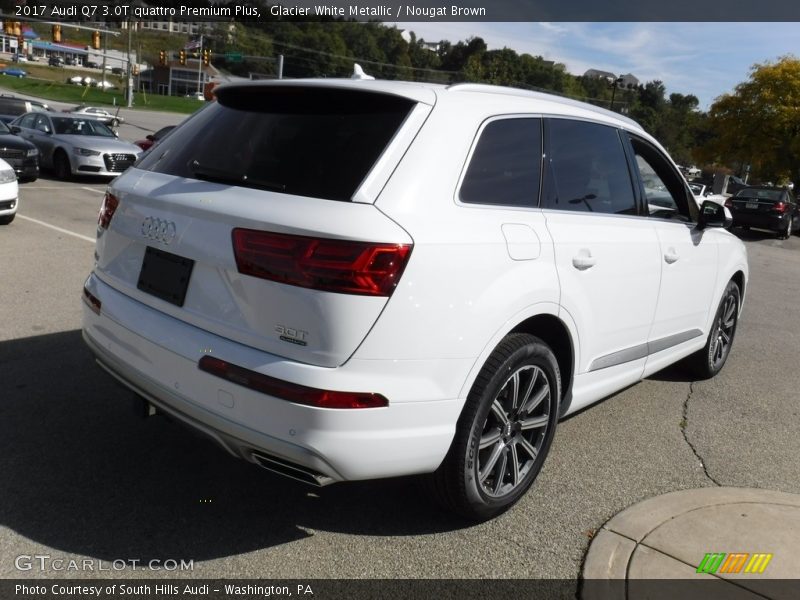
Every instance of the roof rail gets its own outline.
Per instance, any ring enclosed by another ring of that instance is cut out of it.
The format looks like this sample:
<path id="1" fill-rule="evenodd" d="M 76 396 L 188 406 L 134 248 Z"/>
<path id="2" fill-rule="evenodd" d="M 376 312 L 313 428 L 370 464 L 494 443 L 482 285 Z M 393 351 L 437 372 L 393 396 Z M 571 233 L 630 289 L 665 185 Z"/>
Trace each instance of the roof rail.
<path id="1" fill-rule="evenodd" d="M 637 122 L 629 117 L 620 114 L 591 104 L 553 93 L 548 93 L 496 85 L 472 83 L 456 83 L 450 85 L 445 89 L 456 91 L 477 92 L 510 95 L 526 98 L 553 101 L 569 106 L 573 106 L 620 120 L 642 131 L 642 126 Z"/>

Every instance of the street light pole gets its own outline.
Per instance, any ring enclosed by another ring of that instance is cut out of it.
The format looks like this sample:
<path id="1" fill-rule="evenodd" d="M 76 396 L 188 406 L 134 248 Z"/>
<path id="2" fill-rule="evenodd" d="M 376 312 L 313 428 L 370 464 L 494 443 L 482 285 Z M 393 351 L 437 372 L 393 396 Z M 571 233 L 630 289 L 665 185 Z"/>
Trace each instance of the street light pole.
<path id="1" fill-rule="evenodd" d="M 102 81 L 101 85 L 102 87 L 102 91 L 105 92 L 106 90 L 106 69 L 107 47 L 107 37 L 103 31 L 103 51 L 102 74 Z"/>
<path id="2" fill-rule="evenodd" d="M 612 98 L 610 103 L 609 110 L 613 110 L 613 105 L 614 103 L 616 90 L 619 84 L 621 84 L 623 80 L 622 77 L 616 77 L 612 85 L 613 86 L 612 93 Z"/>
<path id="3" fill-rule="evenodd" d="M 132 24 L 133 22 L 129 16 L 128 21 L 128 34 L 127 63 L 127 107 L 131 108 L 133 104 L 133 80 L 131 58 L 132 34 Z"/>
<path id="4" fill-rule="evenodd" d="M 203 55 L 203 35 L 201 32 L 200 39 L 200 51 L 198 57 L 198 87 L 197 92 L 202 94 L 202 69 L 203 63 L 202 59 Z"/>

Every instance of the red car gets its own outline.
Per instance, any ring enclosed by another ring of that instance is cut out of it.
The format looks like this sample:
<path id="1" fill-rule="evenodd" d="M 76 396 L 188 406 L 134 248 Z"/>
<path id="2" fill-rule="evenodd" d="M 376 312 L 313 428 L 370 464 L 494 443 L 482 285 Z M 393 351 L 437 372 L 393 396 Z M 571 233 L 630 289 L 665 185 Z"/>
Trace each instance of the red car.
<path id="1" fill-rule="evenodd" d="M 163 128 L 152 134 L 148 134 L 145 139 L 134 142 L 139 147 L 146 151 L 166 136 L 176 126 L 168 126 Z"/>

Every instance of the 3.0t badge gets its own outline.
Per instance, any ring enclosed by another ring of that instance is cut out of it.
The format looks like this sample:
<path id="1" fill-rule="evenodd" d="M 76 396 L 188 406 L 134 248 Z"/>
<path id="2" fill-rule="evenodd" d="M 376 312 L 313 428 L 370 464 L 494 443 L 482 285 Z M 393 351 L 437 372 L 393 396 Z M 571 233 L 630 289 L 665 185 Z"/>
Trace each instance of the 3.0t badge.
<path id="1" fill-rule="evenodd" d="M 142 221 L 141 232 L 143 236 L 149 239 L 160 242 L 166 245 L 170 244 L 176 234 L 176 226 L 174 222 L 160 219 L 152 216 L 148 216 Z"/>

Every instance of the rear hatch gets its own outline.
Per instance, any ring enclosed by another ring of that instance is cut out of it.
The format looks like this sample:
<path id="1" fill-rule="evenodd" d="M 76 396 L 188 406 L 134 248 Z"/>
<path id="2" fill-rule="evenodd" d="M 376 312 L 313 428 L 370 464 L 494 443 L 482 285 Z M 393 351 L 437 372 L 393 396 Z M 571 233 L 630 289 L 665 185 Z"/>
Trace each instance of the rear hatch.
<path id="1" fill-rule="evenodd" d="M 220 101 L 201 110 L 146 154 L 139 164 L 114 182 L 102 210 L 98 234 L 97 276 L 114 288 L 158 310 L 220 336 L 300 362 L 331 367 L 345 362 L 369 332 L 394 290 L 411 253 L 413 241 L 401 227 L 377 210 L 363 190 L 380 190 L 421 125 L 432 106 L 400 94 L 346 87 L 308 87 L 297 85 L 227 87 L 219 93 Z"/>

